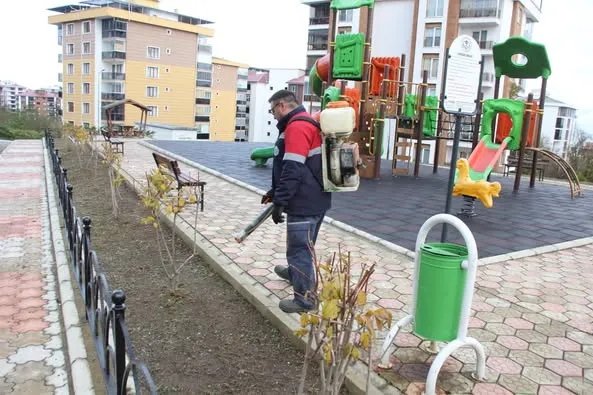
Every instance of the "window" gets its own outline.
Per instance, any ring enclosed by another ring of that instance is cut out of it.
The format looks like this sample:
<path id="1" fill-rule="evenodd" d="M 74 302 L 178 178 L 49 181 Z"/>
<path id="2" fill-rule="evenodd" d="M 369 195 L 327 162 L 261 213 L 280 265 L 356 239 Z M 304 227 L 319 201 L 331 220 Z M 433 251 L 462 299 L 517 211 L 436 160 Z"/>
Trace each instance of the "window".
<path id="1" fill-rule="evenodd" d="M 436 87 L 432 86 L 431 86 L 427 88 L 427 96 L 436 96 L 437 94 Z"/>
<path id="2" fill-rule="evenodd" d="M 441 39 L 441 26 L 427 26 L 425 30 L 424 43 L 424 47 L 440 47 Z"/>
<path id="3" fill-rule="evenodd" d="M 84 21 L 82 25 L 83 34 L 87 34 L 91 32 L 91 22 L 89 21 Z"/>
<path id="4" fill-rule="evenodd" d="M 148 113 L 149 116 L 153 117 L 157 117 L 158 115 L 158 106 L 147 106 L 149 110 Z"/>
<path id="5" fill-rule="evenodd" d="M 68 121 L 68 124 L 73 126 L 75 124 L 74 121 Z"/>
<path id="6" fill-rule="evenodd" d="M 74 94 L 74 83 L 68 83 L 67 86 L 67 90 L 68 94 Z"/>
<path id="7" fill-rule="evenodd" d="M 75 54 L 74 49 L 74 44 L 67 44 L 67 55 L 73 55 Z"/>
<path id="8" fill-rule="evenodd" d="M 147 86 L 146 93 L 147 96 L 150 97 L 158 97 L 158 87 L 152 86 Z"/>
<path id="9" fill-rule="evenodd" d="M 83 94 L 87 95 L 90 94 L 90 83 L 83 83 Z"/>
<path id="10" fill-rule="evenodd" d="M 73 113 L 74 111 L 74 102 L 68 102 L 67 105 L 67 110 L 69 113 Z"/>
<path id="11" fill-rule="evenodd" d="M 353 11 L 352 9 L 348 9 L 346 10 L 340 10 L 339 13 L 338 18 L 339 22 L 352 22 L 353 18 Z"/>
<path id="12" fill-rule="evenodd" d="M 67 23 L 66 35 L 74 35 L 75 31 L 74 24 L 72 23 L 68 24 Z"/>
<path id="13" fill-rule="evenodd" d="M 83 113 L 85 114 L 89 114 L 90 112 L 90 103 L 83 103 Z"/>
<path id="14" fill-rule="evenodd" d="M 441 17 L 443 16 L 444 4 L 444 0 L 428 0 L 427 3 L 427 12 L 426 16 L 429 17 Z"/>
<path id="15" fill-rule="evenodd" d="M 351 27 L 338 27 L 338 34 L 344 34 L 351 33 L 352 29 Z"/>
<path id="16" fill-rule="evenodd" d="M 561 140 L 562 138 L 562 129 L 555 129 L 555 133 L 554 138 L 556 140 Z"/>
<path id="17" fill-rule="evenodd" d="M 90 63 L 83 63 L 83 74 L 88 75 L 90 74 Z"/>
<path id="18" fill-rule="evenodd" d="M 84 121 L 83 126 L 85 129 L 89 129 L 90 127 L 90 123 L 86 122 L 85 123 Z"/>
<path id="19" fill-rule="evenodd" d="M 439 61 L 438 57 L 427 57 L 425 56 L 423 60 L 423 64 L 422 71 L 428 71 L 428 78 L 431 79 L 436 79 L 438 76 L 438 65 Z"/>
<path id="20" fill-rule="evenodd" d="M 556 126 L 554 127 L 559 128 L 563 128 L 564 126 L 564 118 L 557 118 L 556 121 Z"/>
<path id="21" fill-rule="evenodd" d="M 67 74 L 69 75 L 73 75 L 74 73 L 74 64 L 70 63 L 68 64 L 67 65 Z"/>
<path id="22" fill-rule="evenodd" d="M 473 38 L 477 41 L 482 49 L 486 49 L 487 35 L 488 31 L 486 30 L 482 30 L 480 31 L 476 31 L 472 32 L 472 34 Z"/>
<path id="23" fill-rule="evenodd" d="M 146 76 L 149 78 L 159 78 L 159 68 L 157 67 L 151 66 L 147 66 L 146 71 Z"/>
<path id="24" fill-rule="evenodd" d="M 91 43 L 89 42 L 84 42 L 82 45 L 82 53 L 85 54 L 90 54 L 91 52 Z"/>
<path id="25" fill-rule="evenodd" d="M 147 57 L 151 59 L 160 59 L 160 48 L 156 47 L 149 47 L 151 46 L 147 47 Z"/>

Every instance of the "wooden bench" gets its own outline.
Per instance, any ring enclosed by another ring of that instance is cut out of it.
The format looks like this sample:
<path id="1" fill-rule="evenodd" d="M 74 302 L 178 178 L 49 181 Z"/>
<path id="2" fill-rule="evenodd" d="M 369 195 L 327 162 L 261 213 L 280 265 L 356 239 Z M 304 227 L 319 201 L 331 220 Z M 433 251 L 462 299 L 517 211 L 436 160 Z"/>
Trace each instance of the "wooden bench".
<path id="1" fill-rule="evenodd" d="M 166 157 L 154 152 L 152 154 L 158 168 L 165 167 L 170 174 L 174 176 L 177 182 L 177 189 L 178 191 L 185 187 L 198 187 L 199 191 L 199 197 L 200 211 L 204 211 L 204 187 L 207 183 L 183 174 L 180 169 L 179 165 L 177 161 Z"/>
<path id="2" fill-rule="evenodd" d="M 515 172 L 517 171 L 518 161 L 518 152 L 514 151 L 513 150 L 507 159 L 507 161 L 504 165 L 503 176 L 508 176 L 511 172 L 510 168 L 515 168 Z M 542 182 L 544 178 L 545 166 L 548 164 L 549 160 L 540 156 L 538 159 L 536 170 L 538 175 L 538 180 Z M 524 157 L 522 166 L 522 170 L 531 170 L 533 162 L 533 157 L 527 152 Z"/>
<path id="3" fill-rule="evenodd" d="M 115 150 L 115 153 L 119 153 L 124 154 L 124 142 L 117 139 L 112 139 L 109 133 L 103 128 L 101 128 L 101 133 L 103 137 L 111 146 L 111 148 Z"/>

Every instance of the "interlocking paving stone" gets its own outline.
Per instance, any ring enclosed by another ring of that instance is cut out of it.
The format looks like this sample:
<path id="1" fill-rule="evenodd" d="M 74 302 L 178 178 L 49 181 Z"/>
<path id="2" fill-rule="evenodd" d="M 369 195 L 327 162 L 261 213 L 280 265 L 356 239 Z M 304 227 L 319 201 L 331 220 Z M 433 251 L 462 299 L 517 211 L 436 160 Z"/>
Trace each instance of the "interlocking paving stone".
<path id="1" fill-rule="evenodd" d="M 459 349 L 447 360 L 437 383 L 440 392 L 486 394 L 533 393 L 559 390 L 588 389 L 591 384 L 590 359 L 593 355 L 593 336 L 583 329 L 585 317 L 593 307 L 593 298 L 589 290 L 593 288 L 593 273 L 590 269 L 593 255 L 593 244 L 479 267 L 468 334 L 482 343 L 487 355 L 487 383 L 477 383 L 469 376 L 475 369 L 475 352 L 470 348 Z M 205 211 L 199 217 L 201 233 L 244 271 L 240 276 L 250 276 L 258 289 L 271 298 L 287 298 L 292 289 L 272 272 L 273 265 L 285 263 L 285 228 L 267 222 L 242 244 L 237 245 L 231 236 L 261 211 L 258 195 L 208 173 L 200 172 L 200 177 L 209 183 L 206 188 Z M 368 300 L 391 310 L 397 320 L 411 310 L 413 261 L 407 257 L 325 223 L 321 229 L 316 248 L 318 257 L 325 257 L 336 251 L 339 242 L 343 251 L 350 251 L 355 264 L 352 275 L 359 275 L 361 261 L 377 263 L 375 274 L 371 279 Z M 398 332 L 390 360 L 394 367 L 379 372 L 403 393 L 420 393 L 434 355 L 426 353 L 427 342 L 410 332 L 411 326 Z M 145 172 L 155 167 L 149 149 L 131 141 L 127 145 L 123 165 L 125 170 L 143 184 Z M 502 245 L 515 236 L 506 237 L 514 225 L 507 223 L 504 231 L 493 228 Z M 368 205 L 366 214 L 382 220 L 386 210 Z M 542 221 L 541 228 L 552 234 L 570 223 L 564 221 L 552 227 Z M 417 228 L 400 225 L 409 234 L 411 242 L 415 239 Z M 229 162 L 249 166 L 238 154 Z M 269 175 L 266 169 L 260 169 L 261 182 L 267 182 Z M 426 218 L 414 218 L 409 220 L 419 227 Z M 182 170 L 196 174 L 197 170 L 181 164 Z M 563 376 L 558 370 L 573 374 L 578 370 L 581 376 Z M 533 226 L 516 227 L 526 235 Z M 335 200 L 337 208 L 348 207 L 342 200 Z M 365 229 L 361 218 L 354 226 Z M 242 202 L 241 208 L 234 208 L 236 200 Z M 229 153 L 217 152 L 221 158 Z M 208 161 L 197 161 L 209 167 Z M 572 353 L 570 362 L 565 355 Z M 506 219 L 496 223 L 503 225 Z M 193 215 L 190 209 L 186 215 Z M 231 176 L 237 173 L 224 173 Z"/>
<path id="2" fill-rule="evenodd" d="M 68 376 L 65 370 L 64 346 L 61 340 L 60 315 L 57 307 L 56 283 L 50 237 L 41 141 L 14 141 L 0 155 L 0 348 L 0 393 L 13 394 L 69 394 Z M 53 338 L 43 332 L 56 324 L 58 329 Z"/>

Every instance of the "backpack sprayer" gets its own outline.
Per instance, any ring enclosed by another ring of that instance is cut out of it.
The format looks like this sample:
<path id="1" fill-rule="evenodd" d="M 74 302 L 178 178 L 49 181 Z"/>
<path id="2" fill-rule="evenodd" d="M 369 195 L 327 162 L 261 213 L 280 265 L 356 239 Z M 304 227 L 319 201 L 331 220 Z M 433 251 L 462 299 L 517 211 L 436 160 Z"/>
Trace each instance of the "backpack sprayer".
<path id="1" fill-rule="evenodd" d="M 322 162 L 323 190 L 327 192 L 350 192 L 359 190 L 360 178 L 358 169 L 362 163 L 359 156 L 358 144 L 347 141 L 353 132 L 356 122 L 355 110 L 345 101 L 329 102 L 320 115 L 321 134 L 322 142 L 321 148 Z M 274 205 L 270 204 L 260 212 L 261 213 L 240 232 L 234 235 L 236 242 L 241 243 L 263 223 L 271 216 Z"/>

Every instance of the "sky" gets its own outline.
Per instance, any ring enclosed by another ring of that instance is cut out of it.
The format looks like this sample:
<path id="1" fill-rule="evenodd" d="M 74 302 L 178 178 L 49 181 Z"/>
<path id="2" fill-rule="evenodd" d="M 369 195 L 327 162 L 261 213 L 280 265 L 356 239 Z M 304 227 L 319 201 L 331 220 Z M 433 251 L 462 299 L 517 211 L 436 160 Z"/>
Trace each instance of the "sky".
<path id="1" fill-rule="evenodd" d="M 161 8 L 171 10 L 176 9 L 181 13 L 215 21 L 214 55 L 258 67 L 267 68 L 285 67 L 290 68 L 305 68 L 309 7 L 301 4 L 299 0 L 161 0 Z M 593 66 L 593 24 L 589 18 L 593 13 L 593 0 L 543 0 L 542 17 L 539 23 L 534 27 L 533 40 L 546 44 L 552 68 L 552 74 L 548 83 L 548 95 L 578 108 L 578 125 L 593 135 Z M 5 54 L 0 62 L 0 80 L 10 80 L 31 88 L 47 87 L 57 84 L 57 74 L 60 70 L 57 60 L 58 47 L 56 28 L 47 24 L 48 8 L 79 1 L 55 0 L 22 0 L 6 2 L 0 15 L 0 53 Z M 528 85 L 529 89 L 540 89 L 538 80 Z"/>

